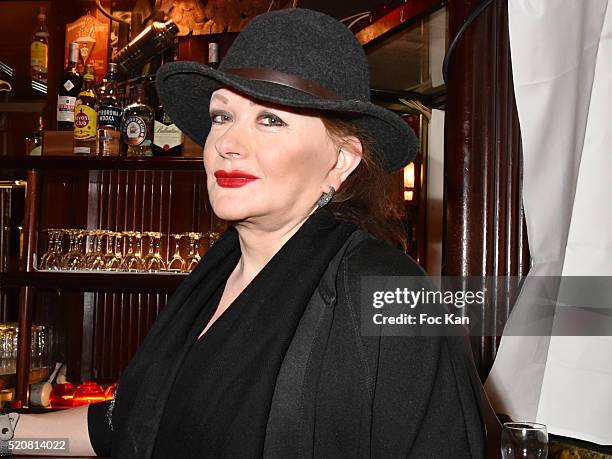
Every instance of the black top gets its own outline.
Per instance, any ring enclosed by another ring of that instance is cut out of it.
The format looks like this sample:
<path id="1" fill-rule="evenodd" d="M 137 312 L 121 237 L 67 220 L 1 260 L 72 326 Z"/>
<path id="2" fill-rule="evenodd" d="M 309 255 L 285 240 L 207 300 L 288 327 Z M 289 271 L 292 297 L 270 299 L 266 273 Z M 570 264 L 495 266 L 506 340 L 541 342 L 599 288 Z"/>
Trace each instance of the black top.
<path id="1" fill-rule="evenodd" d="M 201 338 L 194 342 L 178 372 L 167 401 L 153 451 L 153 458 L 179 457 L 183 458 L 226 457 L 235 447 L 239 447 L 242 458 L 245 451 L 252 452 L 254 458 L 262 456 L 268 412 L 267 406 L 260 406 L 262 395 L 259 391 L 258 373 L 267 371 L 260 368 L 256 350 L 245 348 L 246 340 L 232 339 L 240 335 L 233 332 L 241 328 L 239 307 L 235 303 L 221 315 Z M 223 285 L 204 307 L 195 328 L 201 331 L 210 320 L 220 301 L 223 290 Z M 241 354 L 245 360 L 231 362 L 225 357 Z M 262 343 L 269 338 L 261 335 Z"/>
<path id="2" fill-rule="evenodd" d="M 282 248 L 202 337 L 195 340 L 215 312 L 227 279 L 239 258 L 239 251 L 229 257 L 221 255 L 217 261 L 211 253 L 223 248 L 224 241 L 220 240 L 208 254 L 208 263 L 198 267 L 198 271 L 210 271 L 211 275 L 202 274 L 197 287 L 182 303 L 176 302 L 177 313 L 162 328 L 160 318 L 155 322 L 159 332 L 157 338 L 150 332 L 143 347 L 150 354 L 148 366 L 143 365 L 143 350 L 132 359 L 149 375 L 138 379 L 125 373 L 120 382 L 113 418 L 112 453 L 118 456 L 129 454 L 120 451 L 123 445 L 115 444 L 117 435 L 123 434 L 126 415 L 117 411 L 122 402 L 129 409 L 145 390 L 152 402 L 137 401 L 141 406 L 132 416 L 140 425 L 151 424 L 148 434 L 153 442 L 141 439 L 136 448 L 147 447 L 153 457 L 262 457 L 269 412 L 279 368 L 305 308 L 330 260 L 354 230 L 353 224 L 337 222 L 330 214 L 314 214 Z M 165 380 L 169 383 L 162 409 L 158 411 L 149 404 L 161 400 L 162 389 L 155 389 L 155 384 Z M 156 431 L 150 420 L 157 414 L 159 421 Z M 176 368 L 172 378 L 168 372 L 171 367 Z M 92 443 L 100 436 L 92 432 Z M 93 421 L 91 431 L 100 424 Z M 174 339 L 176 343 L 169 344 L 168 339 Z"/>
<path id="3" fill-rule="evenodd" d="M 279 459 L 294 457 L 426 457 L 447 458 L 484 457 L 484 433 L 478 407 L 480 384 L 460 340 L 442 336 L 364 336 L 360 324 L 364 318 L 359 293 L 363 276 L 420 276 L 424 273 L 411 259 L 386 245 L 320 215 L 304 225 L 199 341 L 195 342 L 219 297 L 219 292 L 239 258 L 237 235 L 227 231 L 205 256 L 208 263 L 200 263 L 169 301 L 121 378 L 113 414 L 112 457 L 130 458 L 210 456 Z M 103 404 L 90 406 L 92 443 L 96 449 L 95 426 L 104 416 Z"/>

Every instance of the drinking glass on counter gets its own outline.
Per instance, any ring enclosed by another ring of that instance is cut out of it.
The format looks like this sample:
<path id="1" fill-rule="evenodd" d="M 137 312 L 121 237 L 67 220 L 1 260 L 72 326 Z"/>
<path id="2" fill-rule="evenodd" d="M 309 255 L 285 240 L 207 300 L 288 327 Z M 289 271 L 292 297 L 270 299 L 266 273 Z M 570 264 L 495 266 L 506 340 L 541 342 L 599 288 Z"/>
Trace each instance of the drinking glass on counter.
<path id="1" fill-rule="evenodd" d="M 503 426 L 501 437 L 501 450 L 503 459 L 546 459 L 548 454 L 548 437 L 547 430 L 545 425 L 533 422 L 506 422 Z"/>

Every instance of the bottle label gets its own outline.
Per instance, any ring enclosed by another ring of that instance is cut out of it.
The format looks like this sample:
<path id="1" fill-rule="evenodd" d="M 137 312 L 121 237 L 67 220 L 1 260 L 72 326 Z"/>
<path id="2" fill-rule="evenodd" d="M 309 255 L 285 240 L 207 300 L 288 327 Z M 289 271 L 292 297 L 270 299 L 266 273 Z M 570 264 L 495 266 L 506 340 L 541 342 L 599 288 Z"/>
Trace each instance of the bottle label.
<path id="1" fill-rule="evenodd" d="M 38 145 L 31 150 L 30 153 L 31 156 L 41 156 L 42 154 L 42 146 L 40 145 Z"/>
<path id="2" fill-rule="evenodd" d="M 74 154 L 86 154 L 88 155 L 92 153 L 90 147 L 77 146 L 75 147 L 74 148 Z"/>
<path id="3" fill-rule="evenodd" d="M 98 126 L 102 127 L 105 126 L 110 126 L 114 127 L 118 130 L 120 129 L 122 110 L 116 107 L 104 105 L 98 107 Z"/>
<path id="4" fill-rule="evenodd" d="M 58 96 L 57 109 L 57 122 L 74 122 L 74 114 L 76 99 L 76 97 L 64 96 Z"/>
<path id="5" fill-rule="evenodd" d="M 46 69 L 47 67 L 48 51 L 47 45 L 38 41 L 33 41 L 31 44 L 30 63 L 31 67 L 35 68 L 39 68 Z"/>
<path id="6" fill-rule="evenodd" d="M 92 108 L 81 103 L 75 110 L 74 121 L 74 139 L 85 140 L 95 138 L 97 133 L 97 120 L 96 111 Z"/>
<path id="7" fill-rule="evenodd" d="M 165 151 L 180 145 L 183 143 L 182 133 L 178 127 L 174 124 L 166 125 L 156 120 L 154 121 L 154 137 L 153 142 L 156 146 Z"/>
<path id="8" fill-rule="evenodd" d="M 147 136 L 147 127 L 145 121 L 141 117 L 137 116 L 129 116 L 124 121 L 122 132 L 124 142 L 129 145 L 137 146 L 143 144 Z"/>
<path id="9" fill-rule="evenodd" d="M 63 85 L 63 86 L 66 90 L 67 91 L 71 91 L 75 86 L 72 82 L 71 80 L 67 80 Z"/>

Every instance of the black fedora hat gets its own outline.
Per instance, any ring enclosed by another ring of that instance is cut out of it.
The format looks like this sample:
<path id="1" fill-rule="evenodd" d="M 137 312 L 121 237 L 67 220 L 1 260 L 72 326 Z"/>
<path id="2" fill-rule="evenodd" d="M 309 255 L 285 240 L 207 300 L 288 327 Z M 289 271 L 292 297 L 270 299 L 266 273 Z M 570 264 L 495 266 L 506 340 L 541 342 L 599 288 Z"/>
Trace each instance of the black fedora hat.
<path id="1" fill-rule="evenodd" d="M 222 87 L 232 88 L 261 101 L 274 103 L 289 107 L 314 109 L 353 115 L 352 121 L 374 140 L 376 152 L 386 172 L 398 170 L 414 159 L 418 146 L 416 136 L 407 124 L 394 113 L 370 102 L 369 73 L 367 59 L 363 50 L 352 33 L 336 19 L 312 10 L 296 8 L 264 13 L 254 18 L 237 37 L 217 69 L 194 62 L 174 62 L 160 67 L 156 77 L 159 98 L 172 119 L 183 132 L 200 145 L 204 144 L 210 128 L 209 104 L 212 93 Z"/>

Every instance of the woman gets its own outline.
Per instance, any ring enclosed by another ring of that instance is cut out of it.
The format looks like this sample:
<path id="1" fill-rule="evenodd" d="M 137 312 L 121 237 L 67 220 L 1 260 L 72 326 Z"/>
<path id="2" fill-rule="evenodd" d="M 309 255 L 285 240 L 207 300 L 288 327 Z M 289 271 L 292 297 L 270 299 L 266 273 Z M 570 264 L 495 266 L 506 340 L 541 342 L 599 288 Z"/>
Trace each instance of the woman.
<path id="1" fill-rule="evenodd" d="M 202 145 L 210 200 L 216 215 L 233 224 L 173 296 L 121 378 L 115 402 L 89 406 L 87 424 L 92 447 L 98 454 L 116 457 L 482 457 L 483 430 L 469 364 L 459 343 L 449 338 L 361 336 L 359 294 L 361 277 L 372 275 L 422 276 L 422 270 L 408 257 L 388 244 L 402 244 L 401 225 L 381 197 L 385 174 L 403 167 L 415 156 L 416 137 L 398 116 L 370 103 L 367 59 L 354 37 L 342 24 L 323 14 L 298 8 L 258 15 L 238 37 L 217 71 L 195 63 L 176 62 L 159 69 L 157 81 L 161 101 L 182 131 Z M 84 408 L 69 419 L 80 429 L 81 453 L 91 452 L 83 438 Z M 38 418 L 29 417 L 17 426 L 16 436 L 23 436 Z"/>

